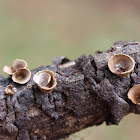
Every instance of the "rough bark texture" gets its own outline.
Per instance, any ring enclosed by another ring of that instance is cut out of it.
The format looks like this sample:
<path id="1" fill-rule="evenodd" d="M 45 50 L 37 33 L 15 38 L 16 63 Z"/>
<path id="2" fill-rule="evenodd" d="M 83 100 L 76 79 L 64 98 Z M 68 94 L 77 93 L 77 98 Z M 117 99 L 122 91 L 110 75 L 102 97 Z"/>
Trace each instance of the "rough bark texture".
<path id="1" fill-rule="evenodd" d="M 127 97 L 127 93 L 132 86 L 136 84 L 140 84 L 140 46 L 139 42 L 124 42 L 120 41 L 120 42 L 115 43 L 109 51 L 103 53 L 99 52 L 94 55 L 87 56 L 83 55 L 75 60 L 75 65 L 68 66 L 64 67 L 61 65 L 64 63 L 68 63 L 69 60 L 63 57 L 58 58 L 54 59 L 54 65 L 44 66 L 38 68 L 32 71 L 32 77 L 38 70 L 44 70 L 49 69 L 56 73 L 57 82 L 57 86 L 53 92 L 49 94 L 45 94 L 41 92 L 35 84 L 32 79 L 25 85 L 20 85 L 13 82 L 10 77 L 6 78 L 0 77 L 0 140 L 4 139 L 5 140 L 53 140 L 66 137 L 70 134 L 80 130 L 87 127 L 95 125 L 99 125 L 105 121 L 109 125 L 113 124 L 118 125 L 123 116 L 131 112 L 138 114 L 140 114 L 140 106 L 133 104 Z M 136 63 L 134 71 L 129 75 L 123 78 L 118 77 L 109 71 L 107 64 L 108 61 L 111 56 L 119 53 L 123 53 L 129 55 L 134 59 Z M 10 84 L 17 88 L 17 92 L 13 96 L 8 96 L 3 92 L 8 84 Z"/>

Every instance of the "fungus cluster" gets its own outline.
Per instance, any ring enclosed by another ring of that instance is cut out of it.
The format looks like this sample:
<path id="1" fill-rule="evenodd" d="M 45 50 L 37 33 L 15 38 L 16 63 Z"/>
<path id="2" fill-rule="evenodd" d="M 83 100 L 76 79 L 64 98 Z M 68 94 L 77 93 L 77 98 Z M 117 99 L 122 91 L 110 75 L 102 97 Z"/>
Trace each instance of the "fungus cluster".
<path id="1" fill-rule="evenodd" d="M 133 70 L 135 66 L 135 61 L 129 56 L 125 54 L 116 54 L 109 59 L 108 64 L 109 70 L 116 75 L 122 77 L 129 75 Z M 12 67 L 6 66 L 4 66 L 3 71 L 9 75 L 12 76 L 12 80 L 17 83 L 21 84 L 25 84 L 26 83 L 30 80 L 31 76 L 31 74 L 30 70 L 27 69 L 27 63 L 23 60 L 19 59 L 15 59 L 17 60 L 14 60 L 13 65 Z M 43 71 L 39 71 L 34 75 L 33 79 L 43 93 L 49 93 L 53 91 L 57 84 L 56 77 L 55 73 L 49 70 L 41 70 Z M 128 98 L 135 104 L 136 104 L 140 105 L 140 84 L 138 84 L 131 88 L 128 93 Z M 9 95 L 13 95 L 16 91 L 16 89 L 11 86 L 13 85 L 8 85 L 5 90 L 5 92 Z"/>
<path id="2" fill-rule="evenodd" d="M 109 59 L 108 64 L 109 70 L 116 75 L 120 77 L 123 77 L 129 75 L 134 69 L 135 65 L 135 61 L 129 56 L 125 54 L 117 54 L 113 56 Z M 135 104 L 136 104 L 140 105 L 140 84 L 134 86 L 129 90 L 128 95 L 127 93 L 129 99 Z"/>
<path id="3" fill-rule="evenodd" d="M 55 75 L 52 71 L 48 70 L 43 70 L 38 72 L 34 75 L 33 79 L 34 81 L 38 86 L 43 93 L 48 93 L 52 92 L 54 88 L 55 88 L 57 84 L 56 80 Z"/>
<path id="4" fill-rule="evenodd" d="M 25 84 L 26 83 L 30 80 L 31 76 L 31 73 L 29 69 L 27 69 L 27 62 L 23 60 L 19 59 L 15 59 L 17 60 L 14 60 L 13 65 L 12 67 L 6 66 L 4 66 L 3 71 L 9 75 L 12 76 L 12 80 L 17 83 L 21 84 Z"/>
<path id="5" fill-rule="evenodd" d="M 9 75 L 12 76 L 12 80 L 17 83 L 21 84 L 25 84 L 26 83 L 30 80 L 31 76 L 31 73 L 29 69 L 27 69 L 27 62 L 23 60 L 19 59 L 16 59 L 15 61 L 14 59 L 13 66 L 9 67 L 10 66 L 4 66 L 3 71 Z M 47 93 L 48 93 L 52 92 L 54 88 L 55 88 L 57 84 L 56 80 L 55 75 L 52 71 L 48 70 L 38 71 L 34 76 L 33 79 L 38 86 L 42 92 Z M 12 88 L 14 87 L 12 85 L 8 85 L 5 90 L 5 91 L 8 95 L 12 95 L 16 92 L 16 88 Z"/>

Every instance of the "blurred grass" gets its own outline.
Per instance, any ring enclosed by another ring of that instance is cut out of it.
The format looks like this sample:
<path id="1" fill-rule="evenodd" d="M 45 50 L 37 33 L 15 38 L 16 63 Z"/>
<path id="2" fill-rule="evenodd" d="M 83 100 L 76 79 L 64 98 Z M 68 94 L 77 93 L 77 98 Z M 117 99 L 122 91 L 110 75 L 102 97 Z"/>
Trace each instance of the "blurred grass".
<path id="1" fill-rule="evenodd" d="M 2 71 L 4 65 L 12 65 L 13 60 L 17 58 L 24 59 L 28 62 L 29 68 L 32 69 L 38 67 L 42 65 L 46 65 L 51 64 L 51 60 L 55 57 L 61 56 L 65 56 L 71 59 L 75 59 L 82 54 L 90 55 L 88 54 L 94 54 L 97 50 L 102 51 L 108 50 L 112 45 L 115 41 L 122 40 L 131 41 L 135 40 L 140 41 L 140 32 L 139 28 L 140 22 L 140 4 L 138 0 L 131 1 L 123 0 L 114 1 L 108 0 L 96 1 L 98 0 L 86 0 L 88 1 L 80 0 L 67 0 L 69 1 L 61 0 L 60 1 L 54 0 L 55 1 L 43 0 L 39 1 L 35 0 L 23 0 L 19 1 L 15 0 L 10 1 L 6 0 L 1 0 L 0 3 L 0 73 L 4 73 Z M 101 140 L 101 139 L 108 140 L 118 140 L 116 139 L 125 140 L 139 140 L 139 128 L 140 130 L 139 116 L 133 115 L 129 115 L 121 122 L 119 126 L 110 126 L 106 127 L 105 124 L 97 127 L 92 127 L 81 131 L 77 133 L 70 136 L 69 140 L 79 140 L 83 138 L 86 140 L 94 140 L 92 139 Z"/>

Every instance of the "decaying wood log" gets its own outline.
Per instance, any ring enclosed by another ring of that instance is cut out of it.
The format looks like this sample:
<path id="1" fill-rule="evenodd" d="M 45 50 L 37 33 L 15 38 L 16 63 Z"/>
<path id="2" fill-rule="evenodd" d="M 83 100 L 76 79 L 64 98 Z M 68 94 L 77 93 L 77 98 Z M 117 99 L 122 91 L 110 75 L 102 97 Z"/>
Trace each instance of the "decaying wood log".
<path id="1" fill-rule="evenodd" d="M 134 104 L 127 98 L 127 94 L 129 90 L 132 86 L 136 84 L 140 84 L 140 42 L 123 42 L 121 41 L 114 44 L 110 50 L 106 52 L 99 52 L 94 55 L 87 56 L 83 55 L 76 59 L 75 62 L 69 60 L 64 57 L 56 58 L 53 60 L 54 64 L 47 66 L 42 66 L 32 71 L 32 77 L 37 71 L 42 70 L 51 70 L 56 73 L 57 83 L 58 83 L 55 89 L 52 93 L 48 94 L 42 93 L 34 82 L 32 78 L 28 83 L 24 85 L 20 85 L 13 82 L 10 77 L 6 78 L 0 77 L 0 140 L 4 139 L 5 140 L 53 140 L 65 137 L 75 132 L 87 127 L 101 124 L 105 121 L 109 125 L 113 124 L 118 125 L 121 120 L 123 116 L 131 112 L 133 113 L 140 114 L 140 106 Z M 122 53 L 126 54 L 130 56 L 134 59 L 136 63 L 134 71 L 129 75 L 125 77 L 121 78 L 115 75 L 109 71 L 107 64 L 108 61 L 111 56 L 118 53 Z M 4 93 L 5 87 L 10 84 L 17 88 L 17 92 L 13 95 L 9 96 Z"/>

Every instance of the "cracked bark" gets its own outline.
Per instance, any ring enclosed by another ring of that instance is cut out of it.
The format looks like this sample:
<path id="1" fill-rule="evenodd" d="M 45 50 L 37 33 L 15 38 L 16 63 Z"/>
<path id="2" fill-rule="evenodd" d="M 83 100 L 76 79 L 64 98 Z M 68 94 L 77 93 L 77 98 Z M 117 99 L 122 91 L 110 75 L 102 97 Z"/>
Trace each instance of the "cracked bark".
<path id="1" fill-rule="evenodd" d="M 114 44 L 110 50 L 106 52 L 99 52 L 94 55 L 87 56 L 83 55 L 75 60 L 75 64 L 64 57 L 56 58 L 53 60 L 54 64 L 47 66 L 42 66 L 32 71 L 32 77 L 37 71 L 42 70 L 51 70 L 56 73 L 57 82 L 57 86 L 53 92 L 49 94 L 45 94 L 41 92 L 35 84 L 32 78 L 28 83 L 24 85 L 20 85 L 13 82 L 10 77 L 6 78 L 0 77 L 0 139 L 9 140 L 53 140 L 66 137 L 71 134 L 82 129 L 90 126 L 102 124 L 105 120 L 108 126 L 113 124 L 118 125 L 121 120 L 125 115 L 129 113 L 133 113 L 140 114 L 140 106 L 133 104 L 127 97 L 127 93 L 132 86 L 136 84 L 140 84 L 140 42 L 123 42 L 121 41 Z M 110 72 L 107 65 L 109 59 L 113 54 L 123 53 L 129 55 L 134 59 L 136 63 L 134 71 L 129 75 L 123 78 L 118 77 Z M 17 88 L 17 92 L 13 96 L 8 96 L 3 92 L 8 84 L 10 84 Z"/>

